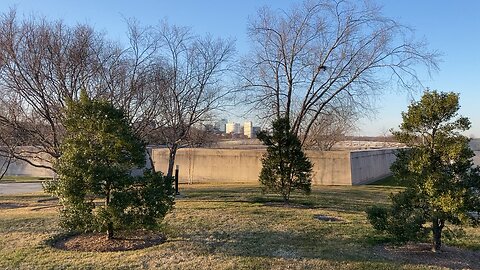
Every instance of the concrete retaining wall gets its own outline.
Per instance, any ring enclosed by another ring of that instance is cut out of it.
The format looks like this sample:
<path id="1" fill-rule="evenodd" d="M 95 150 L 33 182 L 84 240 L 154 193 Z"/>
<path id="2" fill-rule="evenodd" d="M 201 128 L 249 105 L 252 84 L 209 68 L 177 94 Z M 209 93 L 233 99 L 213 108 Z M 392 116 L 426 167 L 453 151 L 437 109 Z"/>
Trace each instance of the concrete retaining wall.
<path id="1" fill-rule="evenodd" d="M 187 148 L 178 150 L 175 163 L 180 166 L 180 182 L 187 183 L 214 183 L 227 182 L 258 183 L 258 178 L 261 168 L 261 159 L 266 150 L 219 149 Z M 389 167 L 395 158 L 393 150 L 387 149 L 349 152 L 345 151 L 332 151 L 326 152 L 306 151 L 313 164 L 313 174 L 312 185 L 358 185 L 374 181 L 390 174 Z M 168 149 L 152 149 L 152 158 L 156 170 L 166 171 L 168 166 Z"/>
<path id="2" fill-rule="evenodd" d="M 50 169 L 35 167 L 24 161 L 18 160 L 12 160 L 9 166 L 5 175 L 10 176 L 22 176 L 41 177 L 52 178 L 54 173 Z M 50 164 L 46 162 L 38 161 L 38 160 L 34 163 L 38 164 L 50 166 Z M 4 159 L 0 157 L 0 165 L 4 164 Z"/>
<path id="3" fill-rule="evenodd" d="M 327 151 L 323 152 L 317 151 L 307 151 L 306 153 L 310 159 L 313 164 L 313 174 L 312 185 L 351 185 L 350 158 L 348 151 Z"/>
<path id="4" fill-rule="evenodd" d="M 196 148 L 187 148 L 178 150 L 175 164 L 180 166 L 180 182 L 187 183 L 250 183 L 254 184 L 258 183 L 258 178 L 261 168 L 261 159 L 266 150 L 260 149 L 218 149 Z M 306 152 L 313 164 L 313 174 L 312 185 L 360 185 L 377 180 L 390 174 L 389 168 L 395 158 L 393 149 L 380 149 L 376 150 L 354 151 L 329 151 L 325 152 L 311 151 Z M 6 175 L 45 177 L 52 177 L 53 173 L 49 169 L 36 168 L 23 161 L 14 161 L 10 166 Z M 168 150 L 164 148 L 152 149 L 152 159 L 156 170 L 166 172 L 168 165 Z"/>
<path id="5" fill-rule="evenodd" d="M 213 149 L 191 148 L 186 148 L 177 150 L 175 164 L 179 166 L 180 173 L 179 182 L 198 183 L 233 182 L 253 182 L 258 181 L 258 174 L 261 168 L 261 158 L 264 152 L 263 150 L 248 150 L 226 149 Z M 167 149 L 152 149 L 152 158 L 155 169 L 165 172 L 167 171 L 169 154 Z"/>
<path id="6" fill-rule="evenodd" d="M 350 152 L 351 173 L 352 179 L 352 185 L 358 185 L 370 183 L 383 178 L 391 174 L 390 168 L 391 164 L 395 161 L 395 149 L 379 149 L 377 150 L 370 150 L 354 151 Z"/>
<path id="7" fill-rule="evenodd" d="M 474 165 L 480 166 L 480 151 L 474 151 L 475 156 L 473 158 Z"/>

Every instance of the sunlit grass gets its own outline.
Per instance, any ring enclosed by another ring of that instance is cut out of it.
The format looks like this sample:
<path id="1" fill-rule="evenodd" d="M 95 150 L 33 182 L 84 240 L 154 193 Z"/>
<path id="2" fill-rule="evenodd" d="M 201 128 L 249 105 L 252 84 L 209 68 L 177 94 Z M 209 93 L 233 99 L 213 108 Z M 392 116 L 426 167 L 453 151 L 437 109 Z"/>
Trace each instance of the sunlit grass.
<path id="1" fill-rule="evenodd" d="M 369 184 L 369 185 L 386 186 L 397 187 L 401 187 L 403 186 L 401 182 L 393 176 L 391 175 L 389 176 L 388 176 L 375 182 Z"/>
<path id="2" fill-rule="evenodd" d="M 283 207 L 278 196 L 271 194 L 262 194 L 258 186 L 245 186 L 181 185 L 181 196 L 177 199 L 175 209 L 165 220 L 168 241 L 164 244 L 137 251 L 103 253 L 60 251 L 47 245 L 45 241 L 61 232 L 57 225 L 57 211 L 52 201 L 43 201 L 47 196 L 41 193 L 21 196 L 0 196 L 0 202 L 22 202 L 26 207 L 10 209 L 0 209 L 0 269 L 39 268 L 129 269 L 133 268 L 188 269 L 391 269 L 424 269 L 427 265 L 410 265 L 388 260 L 375 254 L 375 233 L 367 221 L 364 210 L 371 205 L 388 203 L 388 195 L 400 189 L 393 187 L 370 186 L 350 187 L 314 187 L 311 196 L 296 194 L 292 197 L 292 207 Z M 480 248 L 479 230 L 469 228 L 465 236 L 456 240 L 448 240 L 447 244 L 476 249 Z M 316 214 L 340 218 L 339 222 L 321 221 L 315 218 Z"/>

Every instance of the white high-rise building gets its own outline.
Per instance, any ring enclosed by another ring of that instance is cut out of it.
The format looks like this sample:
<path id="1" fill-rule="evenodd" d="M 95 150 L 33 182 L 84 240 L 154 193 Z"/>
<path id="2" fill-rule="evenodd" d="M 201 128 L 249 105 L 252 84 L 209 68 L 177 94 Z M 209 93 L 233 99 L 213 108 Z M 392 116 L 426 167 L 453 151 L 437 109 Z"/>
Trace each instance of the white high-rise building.
<path id="1" fill-rule="evenodd" d="M 233 134 L 239 134 L 240 130 L 240 125 L 239 123 L 231 122 L 226 124 L 226 133 L 228 134 L 232 133 Z"/>
<path id="2" fill-rule="evenodd" d="M 251 121 L 246 121 L 248 122 L 244 122 L 244 135 L 248 138 L 252 138 L 254 134 L 253 129 L 253 125 Z"/>

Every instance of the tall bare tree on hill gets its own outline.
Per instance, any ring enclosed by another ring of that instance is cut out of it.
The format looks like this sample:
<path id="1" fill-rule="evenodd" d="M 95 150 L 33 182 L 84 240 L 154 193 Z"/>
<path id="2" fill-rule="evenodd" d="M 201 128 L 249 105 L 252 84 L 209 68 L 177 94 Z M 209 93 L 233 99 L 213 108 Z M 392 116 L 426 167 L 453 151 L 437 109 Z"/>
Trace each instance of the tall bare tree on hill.
<path id="1" fill-rule="evenodd" d="M 428 51 L 425 42 L 415 40 L 411 30 L 382 15 L 380 9 L 369 1 L 315 0 L 303 2 L 285 11 L 273 11 L 268 8 L 261 8 L 255 17 L 251 19 L 248 31 L 253 45 L 252 50 L 243 63 L 243 81 L 249 102 L 253 107 L 261 110 L 261 116 L 266 120 L 283 117 L 290 120 L 292 130 L 305 145 L 319 119 L 328 111 L 331 104 L 341 104 L 357 114 L 371 109 L 370 103 L 371 97 L 396 81 L 401 88 L 413 88 L 419 81 L 416 70 L 420 66 L 432 70 L 437 69 L 437 53 Z"/>

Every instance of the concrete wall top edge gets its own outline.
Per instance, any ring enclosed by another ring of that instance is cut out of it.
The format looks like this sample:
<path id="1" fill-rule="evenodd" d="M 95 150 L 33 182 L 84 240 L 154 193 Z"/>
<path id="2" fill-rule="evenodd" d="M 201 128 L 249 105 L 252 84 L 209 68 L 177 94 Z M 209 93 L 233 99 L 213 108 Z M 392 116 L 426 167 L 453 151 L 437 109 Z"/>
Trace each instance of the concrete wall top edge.
<path id="1" fill-rule="evenodd" d="M 267 150 L 265 149 L 238 149 L 218 148 L 181 148 L 177 150 L 180 151 L 198 151 L 219 152 L 259 152 L 263 153 Z M 323 151 L 309 150 L 304 151 L 308 153 L 318 154 L 339 155 L 343 155 L 343 154 L 351 152 L 352 151 L 341 151 L 337 150 L 333 151 Z M 168 151 L 168 148 L 162 148 L 151 148 L 153 152 L 154 151 L 158 151 L 162 152 L 164 151 Z"/>
<path id="2" fill-rule="evenodd" d="M 200 156 L 210 157 L 221 156 L 232 157 L 236 156 L 241 157 L 259 157 L 263 156 L 266 152 L 266 150 L 252 149 L 221 149 L 199 148 L 183 148 L 179 149 L 177 153 L 183 153 L 187 155 Z M 314 160 L 319 159 L 350 159 L 350 151 L 313 151 L 307 150 L 305 152 L 309 158 Z M 152 151 L 152 156 L 159 155 L 163 156 L 168 155 L 168 149 L 163 148 L 157 149 L 153 148 Z"/>
<path id="3" fill-rule="evenodd" d="M 355 153 L 374 152 L 392 151 L 395 151 L 403 148 L 391 147 L 389 148 L 373 149 L 369 149 L 355 150 L 351 150 L 348 152 L 352 153 Z"/>

